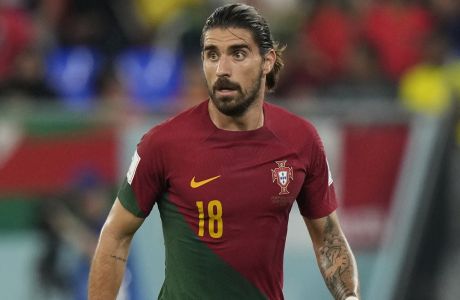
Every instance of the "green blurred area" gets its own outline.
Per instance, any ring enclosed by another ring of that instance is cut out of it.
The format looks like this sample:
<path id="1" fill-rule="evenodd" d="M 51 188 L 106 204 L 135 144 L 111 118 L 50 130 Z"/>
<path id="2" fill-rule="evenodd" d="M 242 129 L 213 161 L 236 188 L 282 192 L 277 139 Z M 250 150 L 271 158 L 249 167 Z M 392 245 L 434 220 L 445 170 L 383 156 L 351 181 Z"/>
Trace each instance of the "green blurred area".
<path id="1" fill-rule="evenodd" d="M 24 124 L 24 128 L 27 133 L 31 136 L 39 136 L 41 137 L 46 136 L 50 136 L 50 137 L 66 135 L 72 133 L 89 130 L 94 127 L 94 125 L 75 120 L 62 120 L 50 122 L 45 122 L 37 120 L 30 120 Z"/>
<path id="2" fill-rule="evenodd" d="M 97 129 L 105 128 L 111 125 L 110 123 L 104 120 L 90 119 L 86 116 L 67 113 L 58 115 L 54 114 L 47 115 L 45 114 L 38 117 L 25 119 L 23 124 L 25 132 L 30 136 L 41 137 L 48 137 L 52 138 L 58 136 L 64 136 L 69 134 L 82 133 Z"/>
<path id="3" fill-rule="evenodd" d="M 4 124 L 8 123 L 13 124 L 21 128 L 26 135 L 38 137 L 49 137 L 62 136 L 71 133 L 85 132 L 96 129 L 105 128 L 109 126 L 113 126 L 114 122 L 102 111 L 95 109 L 89 113 L 86 111 L 78 111 L 66 110 L 62 105 L 53 105 L 41 106 L 33 104 L 24 107 L 19 105 L 18 107 L 7 105 L 0 103 L 0 119 Z"/>
<path id="4" fill-rule="evenodd" d="M 12 125 L 8 129 L 15 128 L 21 128 L 20 133 L 28 137 L 43 139 L 53 139 L 72 136 L 77 137 L 92 131 L 108 128 L 114 124 L 102 116 L 95 113 L 68 111 L 53 106 L 45 108 L 38 106 L 28 106 L 22 110 L 9 107 L 4 105 L 0 105 L 0 120 L 5 124 Z M 44 200 L 40 195 L 33 195 L 24 190 L 24 194 L 7 195 L 0 192 L 0 231 L 4 232 L 34 229 L 39 221 L 40 217 L 40 209 Z"/>
<path id="5" fill-rule="evenodd" d="M 38 221 L 39 217 L 38 213 L 39 211 L 40 202 L 36 199 L 32 198 L 17 198 L 13 197 L 9 198 L 4 198 L 0 198 L 0 231 L 11 231 L 33 229 L 36 225 Z"/>

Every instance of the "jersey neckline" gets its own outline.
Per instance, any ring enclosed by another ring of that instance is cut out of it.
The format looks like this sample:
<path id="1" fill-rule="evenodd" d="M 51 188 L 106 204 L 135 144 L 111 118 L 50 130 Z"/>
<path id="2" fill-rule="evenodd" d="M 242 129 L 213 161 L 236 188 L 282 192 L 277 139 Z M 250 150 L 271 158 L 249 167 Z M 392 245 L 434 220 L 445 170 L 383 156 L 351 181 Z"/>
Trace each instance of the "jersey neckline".
<path id="1" fill-rule="evenodd" d="M 250 130 L 243 130 L 235 131 L 222 129 L 217 127 L 212 121 L 210 116 L 208 107 L 210 99 L 202 103 L 202 111 L 205 115 L 206 123 L 207 127 L 211 129 L 213 133 L 223 137 L 244 138 L 255 138 L 259 137 L 261 138 L 266 137 L 266 134 L 270 132 L 267 126 L 269 121 L 269 117 L 267 112 L 267 108 L 268 108 L 267 104 L 264 99 L 263 106 L 264 121 L 262 126 L 256 129 Z"/>

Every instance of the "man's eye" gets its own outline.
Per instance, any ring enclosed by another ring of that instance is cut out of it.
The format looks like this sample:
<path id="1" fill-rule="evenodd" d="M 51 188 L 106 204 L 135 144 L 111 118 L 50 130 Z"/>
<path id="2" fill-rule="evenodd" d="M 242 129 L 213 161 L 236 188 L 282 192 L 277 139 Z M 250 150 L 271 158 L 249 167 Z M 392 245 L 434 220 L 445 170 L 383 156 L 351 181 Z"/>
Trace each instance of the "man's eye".
<path id="1" fill-rule="evenodd" d="M 216 52 L 208 52 L 207 54 L 207 58 L 213 61 L 217 60 L 218 58 L 218 56 Z"/>
<path id="2" fill-rule="evenodd" d="M 234 52 L 234 56 L 236 60 L 242 60 L 246 57 L 246 53 L 244 51 L 240 50 Z"/>

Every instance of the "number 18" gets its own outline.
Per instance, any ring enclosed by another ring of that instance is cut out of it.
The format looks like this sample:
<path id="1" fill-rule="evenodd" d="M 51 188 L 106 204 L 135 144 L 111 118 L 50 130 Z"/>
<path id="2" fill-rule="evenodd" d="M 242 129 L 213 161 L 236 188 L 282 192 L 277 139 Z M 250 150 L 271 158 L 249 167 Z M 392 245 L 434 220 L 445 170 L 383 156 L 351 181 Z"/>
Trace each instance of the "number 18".
<path id="1" fill-rule="evenodd" d="M 214 238 L 218 238 L 222 237 L 223 233 L 222 207 L 221 201 L 217 200 L 210 200 L 207 206 L 208 220 L 208 229 L 210 237 Z M 205 219 L 204 206 L 203 201 L 197 201 L 196 205 L 198 209 L 198 217 L 199 221 L 198 226 L 198 236 L 203 237 L 205 232 L 204 225 L 205 227 Z"/>

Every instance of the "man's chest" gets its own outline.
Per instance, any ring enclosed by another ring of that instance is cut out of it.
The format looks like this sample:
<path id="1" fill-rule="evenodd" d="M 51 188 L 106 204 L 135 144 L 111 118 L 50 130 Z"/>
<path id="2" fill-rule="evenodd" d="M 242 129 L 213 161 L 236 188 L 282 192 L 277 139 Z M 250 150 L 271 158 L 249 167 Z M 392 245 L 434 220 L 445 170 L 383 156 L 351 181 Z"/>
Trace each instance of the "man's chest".
<path id="1" fill-rule="evenodd" d="M 253 218 L 259 215 L 269 215 L 289 211 L 292 204 L 300 191 L 305 179 L 306 163 L 300 159 L 298 154 L 283 145 L 276 144 L 250 143 L 238 144 L 199 145 L 188 150 L 184 150 L 180 157 L 174 161 L 168 170 L 167 183 L 171 200 L 187 214 L 202 213 L 222 213 L 229 219 L 235 219 Z"/>

